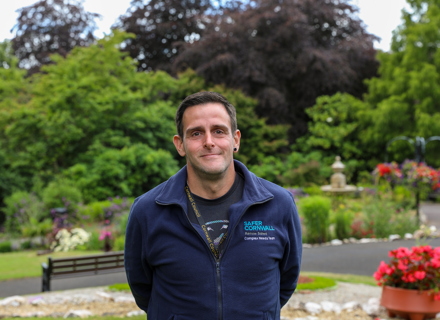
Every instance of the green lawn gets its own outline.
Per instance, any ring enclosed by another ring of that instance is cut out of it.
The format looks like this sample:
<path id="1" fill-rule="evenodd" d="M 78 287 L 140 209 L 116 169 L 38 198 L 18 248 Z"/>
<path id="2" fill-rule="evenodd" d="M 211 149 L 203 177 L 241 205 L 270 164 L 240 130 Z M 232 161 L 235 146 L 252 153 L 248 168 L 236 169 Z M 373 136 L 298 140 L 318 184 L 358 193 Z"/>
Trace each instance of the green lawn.
<path id="1" fill-rule="evenodd" d="M 301 276 L 302 275 L 310 277 L 323 277 L 331 279 L 338 282 L 347 282 L 352 283 L 365 284 L 373 286 L 377 286 L 377 282 L 375 280 L 372 276 L 365 276 L 349 274 L 326 273 L 322 272 L 301 272 Z"/>
<path id="2" fill-rule="evenodd" d="M 41 265 L 43 261 L 47 263 L 49 256 L 53 258 L 58 258 L 82 255 L 91 255 L 103 253 L 102 251 L 82 251 L 64 252 L 50 253 L 52 254 L 38 256 L 36 251 L 26 251 L 22 252 L 0 253 L 0 281 L 1 281 L 31 277 L 41 277 L 42 273 L 42 269 Z"/>

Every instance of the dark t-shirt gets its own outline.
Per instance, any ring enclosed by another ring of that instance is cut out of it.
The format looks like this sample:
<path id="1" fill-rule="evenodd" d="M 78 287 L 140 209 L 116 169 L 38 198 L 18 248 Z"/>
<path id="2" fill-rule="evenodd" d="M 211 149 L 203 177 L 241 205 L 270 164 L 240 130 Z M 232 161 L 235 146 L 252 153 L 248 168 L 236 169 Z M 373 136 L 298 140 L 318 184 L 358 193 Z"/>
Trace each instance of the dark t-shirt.
<path id="1" fill-rule="evenodd" d="M 204 199 L 192 193 L 191 194 L 196 204 L 198 210 L 204 221 L 210 236 L 214 243 L 216 249 L 218 249 L 219 244 L 228 230 L 229 222 L 229 207 L 233 204 L 237 202 L 242 198 L 244 183 L 244 179 L 240 174 L 236 173 L 234 183 L 228 192 L 220 198 L 214 199 Z M 188 201 L 188 216 L 191 222 L 193 223 L 200 224 L 190 203 Z M 224 244 L 223 240 L 222 244 Z"/>

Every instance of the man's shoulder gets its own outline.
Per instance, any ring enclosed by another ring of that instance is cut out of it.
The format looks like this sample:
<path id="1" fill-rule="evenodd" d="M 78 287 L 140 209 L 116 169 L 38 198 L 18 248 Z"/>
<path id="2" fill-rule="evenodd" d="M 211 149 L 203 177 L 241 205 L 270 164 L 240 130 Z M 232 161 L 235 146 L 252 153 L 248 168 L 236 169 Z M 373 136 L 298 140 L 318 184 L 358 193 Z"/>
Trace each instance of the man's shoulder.
<path id="1" fill-rule="evenodd" d="M 133 204 L 133 210 L 137 207 L 141 207 L 150 206 L 156 203 L 156 199 L 158 195 L 159 195 L 166 185 L 168 181 L 168 180 L 163 182 L 157 186 L 138 197 L 135 200 Z"/>
<path id="2" fill-rule="evenodd" d="M 293 198 L 292 197 L 292 195 L 289 191 L 282 187 L 274 183 L 262 178 L 258 177 L 257 178 L 259 182 L 270 192 L 276 196 L 281 197 L 285 197 L 289 199 Z"/>

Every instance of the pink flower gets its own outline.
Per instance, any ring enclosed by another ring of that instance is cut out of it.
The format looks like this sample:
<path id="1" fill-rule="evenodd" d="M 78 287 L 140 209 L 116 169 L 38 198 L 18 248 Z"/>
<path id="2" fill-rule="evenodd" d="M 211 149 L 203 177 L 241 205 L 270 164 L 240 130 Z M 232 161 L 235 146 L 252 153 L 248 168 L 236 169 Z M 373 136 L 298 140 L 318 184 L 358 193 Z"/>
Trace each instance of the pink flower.
<path id="1" fill-rule="evenodd" d="M 418 280 L 423 280 L 426 276 L 426 272 L 424 271 L 418 271 L 414 272 L 414 277 Z"/>
<path id="2" fill-rule="evenodd" d="M 111 239 L 112 234 L 111 231 L 102 230 L 100 234 L 99 240 L 101 241 L 107 238 L 110 239 Z"/>

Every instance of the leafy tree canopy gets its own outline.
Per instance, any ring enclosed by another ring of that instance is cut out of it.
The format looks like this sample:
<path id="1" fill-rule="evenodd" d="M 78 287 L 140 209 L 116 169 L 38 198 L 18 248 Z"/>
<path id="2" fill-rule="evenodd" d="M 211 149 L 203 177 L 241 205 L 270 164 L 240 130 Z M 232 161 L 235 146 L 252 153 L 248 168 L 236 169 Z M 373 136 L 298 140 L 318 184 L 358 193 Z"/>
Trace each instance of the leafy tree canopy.
<path id="1" fill-rule="evenodd" d="M 15 55 L 19 58 L 19 67 L 29 69 L 30 74 L 38 71 L 41 65 L 50 63 L 50 54 L 57 53 L 64 56 L 76 46 L 87 46 L 94 42 L 93 32 L 96 28 L 95 19 L 99 17 L 98 14 L 86 12 L 81 3 L 77 0 L 40 0 L 34 4 L 18 10 L 19 15 L 17 23 L 11 31 L 15 31 L 16 34 L 12 41 Z"/>
<path id="2" fill-rule="evenodd" d="M 128 51 L 130 56 L 138 61 L 138 70 L 163 70 L 170 71 L 170 65 L 179 52 L 179 48 L 176 44 L 181 42 L 198 40 L 204 29 L 204 25 L 201 20 L 201 16 L 207 9 L 212 8 L 209 0 L 153 0 L 149 1 L 143 0 L 132 0 L 130 6 L 125 15 L 120 16 L 118 21 L 113 27 L 135 34 L 135 37 L 126 40 L 124 50 Z"/>
<path id="3" fill-rule="evenodd" d="M 295 0 L 282 1 L 270 0 L 251 1 L 243 10 L 235 10 L 220 17 L 215 15 L 211 16 L 200 41 L 184 44 L 183 50 L 175 60 L 174 71 L 184 70 L 189 67 L 194 69 L 207 80 L 214 83 L 222 83 L 229 87 L 239 88 L 259 101 L 257 109 L 258 114 L 267 118 L 270 123 L 291 123 L 290 141 L 305 134 L 307 130 L 307 116 L 304 109 L 313 105 L 318 96 L 334 94 L 339 91 L 347 92 L 359 98 L 365 92 L 364 79 L 375 75 L 377 67 L 373 45 L 374 36 L 367 33 L 362 23 L 356 16 L 356 9 L 345 1 Z"/>
<path id="4" fill-rule="evenodd" d="M 440 136 L 440 41 L 440 0 L 407 0 L 412 9 L 403 11 L 403 23 L 395 30 L 390 53 L 381 53 L 377 56 L 381 64 L 378 78 L 374 78 L 368 81 L 368 93 L 365 100 L 371 107 L 360 116 L 364 130 L 360 137 L 365 144 L 375 151 L 378 158 L 383 159 L 386 142 L 398 136 L 407 136 L 413 139 L 417 136 L 428 138 L 432 136 Z M 402 162 L 405 158 L 414 158 L 413 147 L 404 141 L 394 142 L 390 147 L 391 159 Z M 426 152 L 426 160 L 431 165 L 439 167 L 440 163 L 438 152 L 440 148 L 440 142 L 434 141 L 427 145 Z"/>
<path id="5" fill-rule="evenodd" d="M 116 31 L 90 47 L 77 47 L 65 58 L 60 55 L 51 56 L 54 63 L 42 67 L 42 72 L 26 79 L 23 71 L 18 79 L 24 83 L 25 96 L 30 98 L 22 100 L 10 100 L 17 105 L 3 114 L 0 135 L 1 150 L 0 165 L 21 178 L 16 181 L 26 181 L 19 186 L 21 190 L 41 192 L 51 181 L 73 185 L 81 191 L 85 201 L 99 200 L 115 196 L 135 196 L 147 191 L 176 172 L 185 161 L 179 157 L 172 142 L 172 138 L 175 133 L 174 117 L 178 105 L 188 94 L 203 90 L 216 90 L 225 95 L 237 108 L 239 126 L 243 133 L 243 147 L 238 158 L 246 163 L 251 164 L 271 154 L 275 154 L 287 145 L 287 126 L 269 126 L 254 114 L 256 101 L 235 90 L 228 89 L 221 85 L 211 87 L 190 69 L 175 79 L 164 72 L 137 72 L 135 62 L 120 50 L 121 45 L 130 35 Z M 5 190 L 6 194 L 12 194 L 11 190 Z M 2 71 L 14 71 L 10 68 Z"/>

